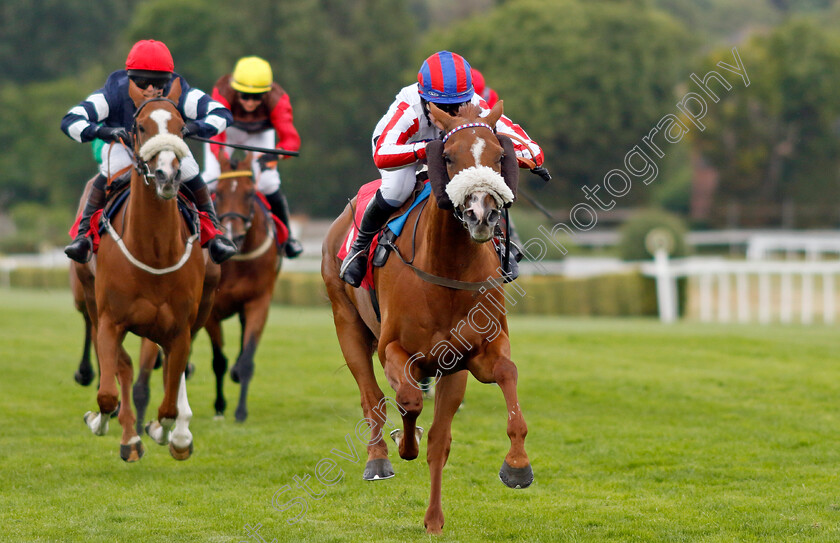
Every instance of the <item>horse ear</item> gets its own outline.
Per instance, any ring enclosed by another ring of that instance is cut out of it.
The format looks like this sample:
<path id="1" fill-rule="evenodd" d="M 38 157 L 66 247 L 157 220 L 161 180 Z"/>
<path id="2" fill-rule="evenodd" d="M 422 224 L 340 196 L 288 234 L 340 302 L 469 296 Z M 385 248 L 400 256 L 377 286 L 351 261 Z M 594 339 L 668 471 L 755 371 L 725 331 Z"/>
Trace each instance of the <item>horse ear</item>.
<path id="1" fill-rule="evenodd" d="M 514 201 L 516 200 L 519 178 L 519 167 L 515 151 L 513 142 L 508 136 L 497 134 L 497 138 L 502 146 L 504 151 L 501 167 L 501 173 L 506 185 L 510 188 L 514 196 Z M 508 207 L 513 203 L 511 202 L 504 207 Z"/>
<path id="2" fill-rule="evenodd" d="M 426 156 L 429 180 L 439 208 L 446 210 L 451 210 L 455 207 L 447 194 L 445 189 L 450 180 L 445 161 L 443 157 L 443 144 L 441 140 L 434 140 L 426 143 Z"/>
<path id="3" fill-rule="evenodd" d="M 217 156 L 219 164 L 221 169 L 226 169 L 230 167 L 230 162 L 227 155 L 221 148 Z"/>
<path id="4" fill-rule="evenodd" d="M 129 78 L 129 96 L 135 104 L 135 107 L 138 107 L 145 99 L 141 89 L 132 81 Z"/>
<path id="5" fill-rule="evenodd" d="M 444 132 L 448 131 L 455 122 L 455 118 L 449 115 L 438 107 L 433 102 L 428 102 L 430 114 L 430 116 L 435 125 L 442 129 Z"/>
<path id="6" fill-rule="evenodd" d="M 499 100 L 493 107 L 490 112 L 485 119 L 487 123 L 491 126 L 495 126 L 498 121 L 503 113 L 503 100 Z"/>
<path id="7" fill-rule="evenodd" d="M 170 87 L 170 91 L 166 97 L 177 104 L 181 95 L 182 88 L 180 82 L 180 78 L 175 78 Z"/>

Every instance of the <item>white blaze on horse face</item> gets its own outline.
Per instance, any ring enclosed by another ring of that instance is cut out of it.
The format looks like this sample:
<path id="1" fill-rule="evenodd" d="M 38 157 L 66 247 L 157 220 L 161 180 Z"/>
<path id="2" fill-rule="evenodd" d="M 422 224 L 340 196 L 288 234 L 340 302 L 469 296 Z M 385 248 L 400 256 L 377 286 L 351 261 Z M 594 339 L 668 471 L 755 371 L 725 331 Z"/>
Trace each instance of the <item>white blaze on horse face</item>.
<path id="1" fill-rule="evenodd" d="M 484 204 L 487 193 L 478 191 L 480 192 L 475 192 L 470 195 L 466 204 L 464 211 L 472 210 L 478 222 L 483 220 L 485 215 L 488 211 Z"/>
<path id="2" fill-rule="evenodd" d="M 471 152 L 474 158 L 476 167 L 477 166 L 481 165 L 480 158 L 484 150 L 486 143 L 483 139 L 480 138 L 475 141 L 471 147 Z"/>

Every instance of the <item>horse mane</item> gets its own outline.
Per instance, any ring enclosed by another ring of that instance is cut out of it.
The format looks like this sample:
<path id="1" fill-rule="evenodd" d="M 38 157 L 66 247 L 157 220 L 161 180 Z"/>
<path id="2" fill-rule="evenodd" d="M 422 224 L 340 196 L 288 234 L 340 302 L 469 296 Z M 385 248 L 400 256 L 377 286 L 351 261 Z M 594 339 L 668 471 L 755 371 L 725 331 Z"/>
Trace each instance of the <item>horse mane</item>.
<path id="1" fill-rule="evenodd" d="M 470 120 L 474 120 L 480 118 L 481 108 L 477 105 L 473 104 L 470 102 L 466 102 L 460 106 L 457 113 L 457 117 L 458 117 Z"/>

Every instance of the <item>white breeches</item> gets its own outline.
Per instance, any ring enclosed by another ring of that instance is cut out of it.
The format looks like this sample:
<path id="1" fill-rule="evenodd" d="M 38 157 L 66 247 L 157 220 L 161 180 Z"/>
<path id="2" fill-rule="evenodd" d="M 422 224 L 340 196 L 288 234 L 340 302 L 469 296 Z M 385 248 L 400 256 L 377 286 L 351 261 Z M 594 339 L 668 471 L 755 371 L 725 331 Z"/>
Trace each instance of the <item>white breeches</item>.
<path id="1" fill-rule="evenodd" d="M 399 206 L 403 204 L 411 194 L 416 182 L 417 167 L 423 165 L 419 163 L 413 163 L 405 167 L 393 170 L 379 170 L 382 180 L 380 190 L 387 203 L 393 206 Z"/>
<path id="2" fill-rule="evenodd" d="M 132 166 L 132 157 L 122 144 L 114 143 L 106 143 L 102 149 L 100 168 L 100 173 L 104 176 L 109 179 L 115 174 L 124 168 Z M 199 166 L 191 153 L 183 157 L 180 162 L 181 179 L 187 181 L 193 178 L 200 173 Z"/>
<path id="3" fill-rule="evenodd" d="M 271 149 L 275 148 L 275 131 L 271 129 L 256 133 L 249 133 L 230 126 L 225 132 L 228 143 L 239 144 Z M 260 171 L 257 159 L 264 154 L 255 152 L 252 164 L 252 168 L 257 190 L 265 194 L 271 194 L 279 190 L 281 182 L 279 172 L 274 168 L 270 168 L 265 171 Z M 216 157 L 210 150 L 210 144 L 204 143 L 204 170 L 203 175 L 211 189 L 215 191 L 215 184 L 220 174 L 220 166 Z M 233 149 L 222 147 L 229 157 Z"/>

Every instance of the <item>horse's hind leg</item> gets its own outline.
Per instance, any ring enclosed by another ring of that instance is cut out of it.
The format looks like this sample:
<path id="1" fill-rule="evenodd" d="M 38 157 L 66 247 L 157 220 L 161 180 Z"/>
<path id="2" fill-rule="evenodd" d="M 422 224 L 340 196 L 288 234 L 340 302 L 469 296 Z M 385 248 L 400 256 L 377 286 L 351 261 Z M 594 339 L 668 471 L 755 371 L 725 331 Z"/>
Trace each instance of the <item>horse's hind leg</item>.
<path id="1" fill-rule="evenodd" d="M 92 338 L 91 333 L 92 326 L 91 321 L 86 311 L 82 311 L 85 324 L 85 330 L 84 343 L 82 355 L 78 368 L 74 375 L 75 381 L 81 385 L 86 386 L 90 385 L 94 378 L 94 374 L 90 359 L 91 343 Z"/>
<path id="2" fill-rule="evenodd" d="M 226 402 L 223 391 L 224 378 L 227 371 L 228 363 L 223 351 L 223 334 L 220 322 L 212 316 L 207 319 L 205 327 L 211 342 L 213 356 L 212 365 L 216 380 L 216 397 L 214 405 L 217 420 L 223 418 L 226 407 Z"/>
<path id="3" fill-rule="evenodd" d="M 142 433 L 143 429 L 143 424 L 150 397 L 150 388 L 149 383 L 151 374 L 158 362 L 160 355 L 160 348 L 153 342 L 147 339 L 143 339 L 141 343 L 138 377 L 133 387 L 133 400 L 137 413 L 135 429 L 138 434 Z"/>
<path id="4" fill-rule="evenodd" d="M 507 356 L 499 356 L 483 358 L 489 364 L 483 364 L 481 359 L 474 359 L 469 364 L 469 369 L 478 380 L 485 383 L 496 382 L 502 391 L 506 403 L 508 418 L 507 431 L 511 444 L 509 451 L 506 456 L 499 474 L 500 479 L 508 486 L 512 488 L 527 488 L 533 481 L 533 472 L 524 445 L 525 438 L 527 434 L 527 427 L 518 401 L 517 388 L 517 378 L 518 374 L 516 366 Z"/>
<path id="5" fill-rule="evenodd" d="M 452 420 L 459 407 L 464 395 L 468 374 L 465 370 L 442 377 L 438 383 L 435 396 L 434 418 L 428 434 L 427 453 L 427 462 L 429 466 L 431 482 L 429 505 L 424 518 L 424 524 L 428 533 L 441 533 L 444 521 L 441 503 L 442 473 L 450 452 Z"/>
<path id="6" fill-rule="evenodd" d="M 386 376 L 396 392 L 396 402 L 400 406 L 403 422 L 403 432 L 395 431 L 392 436 L 397 441 L 400 457 L 406 460 L 415 459 L 419 453 L 419 442 L 422 436 L 422 430 L 416 426 L 416 420 L 423 408 L 423 401 L 422 392 L 419 385 L 419 375 L 410 375 L 411 358 L 408 352 L 396 342 L 392 342 L 385 346 L 385 370 Z M 405 436 L 414 436 L 414 439 L 406 439 Z"/>
<path id="7" fill-rule="evenodd" d="M 271 297 L 267 295 L 247 303 L 243 309 L 242 350 L 236 364 L 240 381 L 240 393 L 239 402 L 235 414 L 236 422 L 244 422 L 247 417 L 247 393 L 254 371 L 254 358 L 268 315 Z"/>
<path id="8" fill-rule="evenodd" d="M 144 448 L 135 428 L 136 419 L 131 408 L 131 391 L 133 376 L 132 364 L 127 352 L 123 348 L 118 359 L 118 376 L 121 392 L 121 406 L 118 418 L 123 430 L 120 446 L 120 457 L 127 462 L 139 461 L 144 453 Z"/>

